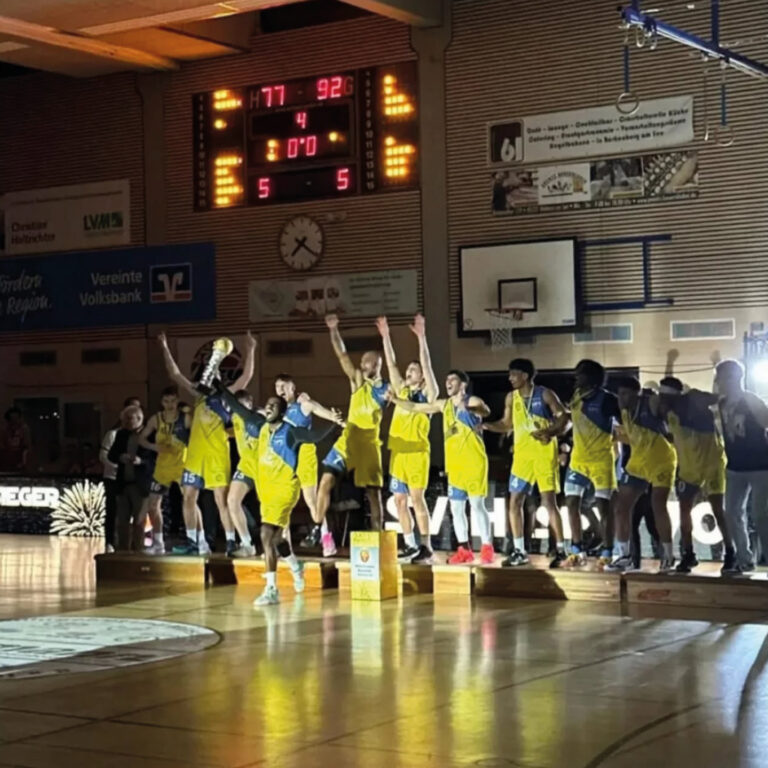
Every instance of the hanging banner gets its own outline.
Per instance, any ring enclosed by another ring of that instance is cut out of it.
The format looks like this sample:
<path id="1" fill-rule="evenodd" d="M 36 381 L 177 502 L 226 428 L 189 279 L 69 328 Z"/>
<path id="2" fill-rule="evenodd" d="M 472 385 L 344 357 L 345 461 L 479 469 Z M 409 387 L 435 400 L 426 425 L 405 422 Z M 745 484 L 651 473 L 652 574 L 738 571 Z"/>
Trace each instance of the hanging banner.
<path id="1" fill-rule="evenodd" d="M 95 249 L 130 244 L 130 180 L 122 180 L 13 192 L 4 195 L 0 203 L 4 213 L 5 253 L 12 254 L 49 253 L 59 251 Z"/>
<path id="2" fill-rule="evenodd" d="M 216 315 L 215 294 L 215 247 L 211 244 L 184 244 L 152 247 L 8 259 L 0 260 L 0 331 L 7 331 L 182 322 L 213 319 Z"/>
<path id="3" fill-rule="evenodd" d="M 614 104 L 606 106 L 523 117 L 489 125 L 489 160 L 491 165 L 514 165 L 551 162 L 627 153 L 640 153 L 689 144 L 693 139 L 693 96 L 678 96 L 641 102 L 636 113 L 629 115 L 619 112 Z"/>
<path id="4" fill-rule="evenodd" d="M 546 211 L 560 211 L 625 206 L 664 201 L 696 198 L 698 194 L 698 152 L 688 151 L 598 160 L 590 162 L 505 170 L 492 171 L 492 211 L 496 214 L 528 214 Z"/>
<path id="5" fill-rule="evenodd" d="M 313 277 L 295 280 L 264 280 L 251 282 L 249 288 L 249 313 L 251 322 L 274 319 L 290 319 L 320 317 L 333 313 L 342 316 L 412 315 L 418 311 L 418 270 L 388 270 Z"/>

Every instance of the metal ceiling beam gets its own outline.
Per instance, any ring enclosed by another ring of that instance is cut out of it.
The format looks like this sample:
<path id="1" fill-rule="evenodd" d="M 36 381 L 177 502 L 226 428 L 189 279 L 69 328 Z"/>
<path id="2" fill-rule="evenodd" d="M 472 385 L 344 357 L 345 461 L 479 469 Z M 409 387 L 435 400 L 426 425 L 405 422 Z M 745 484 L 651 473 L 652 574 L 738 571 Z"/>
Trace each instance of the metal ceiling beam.
<path id="1" fill-rule="evenodd" d="M 347 3 L 379 15 L 385 16 L 416 27 L 433 27 L 442 25 L 442 3 L 438 0 L 343 0 Z"/>
<path id="2" fill-rule="evenodd" d="M 32 41 L 126 64 L 137 68 L 151 70 L 178 70 L 178 64 L 172 59 L 145 52 L 137 49 L 111 44 L 92 38 L 64 32 L 53 28 L 8 17 L 0 16 L 0 35 L 7 36 L 24 41 Z"/>

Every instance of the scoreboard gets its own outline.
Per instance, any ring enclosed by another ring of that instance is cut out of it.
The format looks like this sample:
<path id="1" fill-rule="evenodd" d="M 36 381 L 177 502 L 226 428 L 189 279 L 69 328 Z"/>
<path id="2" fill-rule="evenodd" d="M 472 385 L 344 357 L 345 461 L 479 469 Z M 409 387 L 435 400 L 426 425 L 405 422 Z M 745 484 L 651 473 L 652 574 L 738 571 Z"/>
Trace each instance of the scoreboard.
<path id="1" fill-rule="evenodd" d="M 239 88 L 223 88 L 193 95 L 194 125 L 194 183 L 196 211 L 267 204 L 418 188 L 419 181 L 417 82 L 416 61 Z"/>

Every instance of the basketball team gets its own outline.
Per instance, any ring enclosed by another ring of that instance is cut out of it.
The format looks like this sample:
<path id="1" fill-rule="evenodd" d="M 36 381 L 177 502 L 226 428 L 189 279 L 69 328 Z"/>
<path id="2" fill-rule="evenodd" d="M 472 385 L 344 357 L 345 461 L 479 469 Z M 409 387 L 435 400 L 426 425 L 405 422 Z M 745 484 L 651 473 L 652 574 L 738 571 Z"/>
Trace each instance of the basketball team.
<path id="1" fill-rule="evenodd" d="M 140 446 L 156 454 L 153 482 L 147 503 L 156 538 L 150 552 L 163 553 L 161 501 L 172 483 L 181 485 L 187 542 L 173 552 L 190 555 L 207 553 L 197 498 L 202 488 L 213 492 L 227 540 L 227 554 L 236 557 L 256 556 L 242 503 L 252 489 L 259 497 L 266 586 L 256 604 L 267 605 L 279 602 L 276 578 L 278 557 L 289 563 L 297 592 L 304 588 L 303 569 L 286 535 L 292 511 L 302 495 L 315 524 L 304 544 L 322 545 L 324 557 L 336 554 L 336 544 L 326 522 L 334 486 L 347 472 L 366 494 L 373 528 L 381 528 L 383 472 L 380 427 L 385 408 L 394 408 L 388 432 L 389 484 L 405 539 L 401 562 L 432 563 L 426 493 L 430 468 L 430 416 L 442 414 L 445 473 L 457 549 L 447 561 L 452 564 L 474 563 L 466 507 L 468 501 L 473 529 L 480 541 L 479 563 L 492 564 L 495 557 L 490 519 L 485 503 L 488 487 L 488 458 L 482 431 L 513 434 L 513 456 L 509 485 L 509 518 L 512 540 L 501 567 L 525 566 L 529 561 L 525 549 L 523 508 L 527 497 L 537 492 L 555 542 L 550 568 L 585 568 L 593 555 L 600 570 L 625 571 L 634 567 L 630 546 L 632 512 L 642 497 L 649 498 L 659 542 L 660 572 L 688 573 L 698 564 L 692 542 L 692 509 L 699 500 L 708 500 L 724 542 L 723 574 L 737 575 L 755 569 L 747 527 L 746 500 L 751 491 L 752 514 L 760 527 L 768 504 L 768 405 L 743 387 L 744 371 L 739 361 L 726 360 L 715 366 L 714 394 L 688 388 L 676 377 L 662 379 L 657 390 L 644 389 L 635 377 L 616 380 L 616 395 L 606 388 L 606 370 L 595 360 L 583 360 L 574 368 L 575 393 L 566 406 L 552 390 L 537 384 L 534 363 L 522 358 L 509 362 L 509 391 L 501 419 L 489 422 L 490 408 L 471 392 L 470 376 L 458 369 L 447 372 L 442 397 L 431 363 L 424 318 L 417 314 L 410 328 L 418 340 L 419 358 L 399 368 L 386 317 L 376 321 L 384 352 L 365 351 L 357 365 L 347 352 L 334 314 L 325 317 L 334 353 L 351 387 L 346 418 L 299 391 L 291 375 L 277 376 L 274 394 L 258 409 L 246 388 L 253 374 L 256 342 L 249 333 L 243 373 L 230 388 L 216 378 L 210 388 L 186 379 L 172 357 L 164 334 L 159 338 L 172 386 L 163 392 L 162 409 L 141 428 L 141 419 L 124 412 L 122 424 L 138 433 Z M 568 551 L 556 498 L 561 489 L 558 438 L 572 430 L 572 452 L 563 484 L 572 535 Z M 586 550 L 582 538 L 583 499 L 592 499 L 599 516 L 599 543 Z M 668 500 L 674 483 L 680 508 L 681 553 L 676 562 Z M 134 452 L 118 448 L 111 454 L 116 463 L 131 467 L 138 460 Z M 317 445 L 337 432 L 331 451 L 318 463 Z M 230 465 L 229 434 L 234 434 L 240 458 L 233 474 Z M 179 409 L 180 390 L 195 398 L 191 413 Z M 420 535 L 418 546 L 411 509 Z M 326 423 L 316 428 L 313 416 Z M 381 373 L 385 362 L 388 380 Z"/>

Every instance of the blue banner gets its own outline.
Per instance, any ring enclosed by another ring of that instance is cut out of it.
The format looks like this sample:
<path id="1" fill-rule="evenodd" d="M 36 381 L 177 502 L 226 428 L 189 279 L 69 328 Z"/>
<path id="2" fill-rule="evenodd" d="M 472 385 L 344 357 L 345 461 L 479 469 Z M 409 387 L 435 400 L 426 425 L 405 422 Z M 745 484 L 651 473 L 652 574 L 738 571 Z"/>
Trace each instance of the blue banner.
<path id="1" fill-rule="evenodd" d="M 133 324 L 160 324 L 214 319 L 216 315 L 215 294 L 215 249 L 213 244 L 184 244 L 93 252 L 69 253 L 38 257 L 5 259 L 0 260 L 0 331 L 8 331 Z"/>

